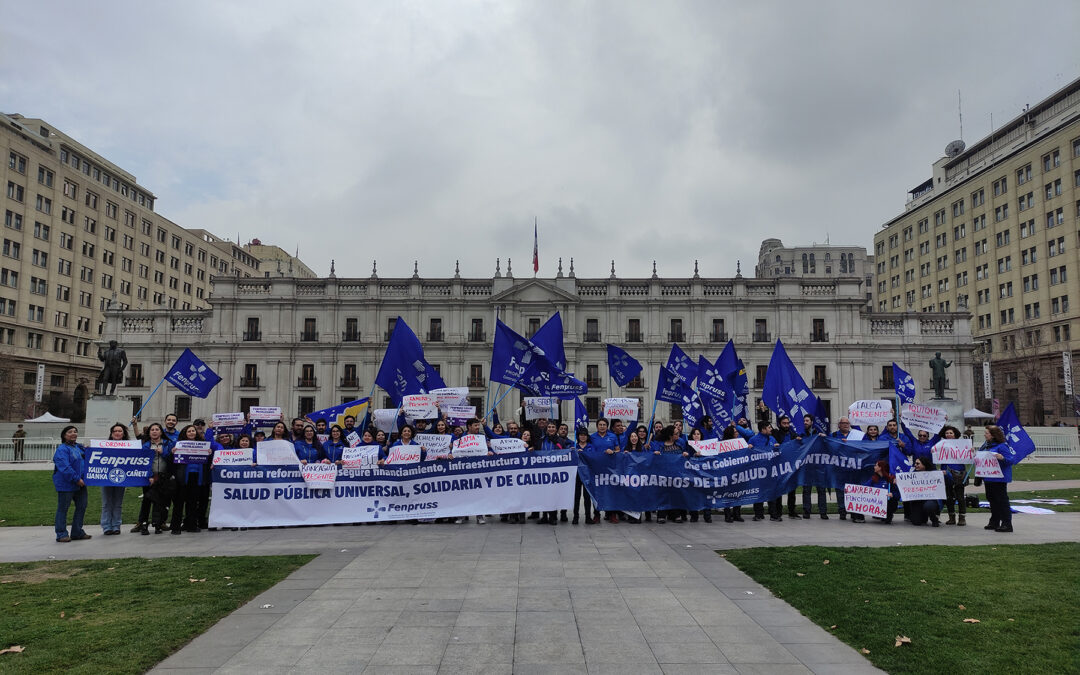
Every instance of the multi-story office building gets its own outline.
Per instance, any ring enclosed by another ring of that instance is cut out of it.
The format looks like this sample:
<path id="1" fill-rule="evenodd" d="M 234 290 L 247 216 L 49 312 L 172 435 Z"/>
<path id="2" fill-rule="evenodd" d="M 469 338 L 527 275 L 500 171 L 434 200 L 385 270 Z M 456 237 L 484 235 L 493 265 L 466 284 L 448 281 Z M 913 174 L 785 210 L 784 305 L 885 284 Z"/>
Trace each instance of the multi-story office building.
<path id="1" fill-rule="evenodd" d="M 193 400 L 165 387 L 148 403 L 147 420 L 175 411 L 183 419 L 263 405 L 279 405 L 292 415 L 368 396 L 397 318 L 402 317 L 421 339 L 428 359 L 450 386 L 467 386 L 478 409 L 490 400 L 488 379 L 496 314 L 522 335 L 531 336 L 556 310 L 562 314 L 568 368 L 591 388 L 584 400 L 593 420 L 599 413 L 601 399 L 610 395 L 640 397 L 645 418 L 649 414 L 659 370 L 675 341 L 689 353 L 715 360 L 728 340 L 733 339 L 747 368 L 754 397 L 759 397 L 776 339 L 781 339 L 797 367 L 834 416 L 858 399 L 893 398 L 892 362 L 902 363 L 929 388 L 929 362 L 937 350 L 952 362 L 948 395 L 970 404 L 972 347 L 967 313 L 899 316 L 868 312 L 861 279 L 733 278 L 575 278 L 572 267 L 568 277 L 519 279 L 497 273 L 492 278 L 420 278 L 300 279 L 274 276 L 259 279 L 217 278 L 209 310 L 109 310 L 105 339 L 117 339 L 127 352 L 140 385 L 121 390 L 142 403 L 184 348 L 190 348 L 224 379 L 206 399 Z M 623 389 L 610 383 L 605 359 L 607 342 L 621 345 L 646 366 L 643 374 Z M 678 408 L 662 402 L 656 414 L 665 421 L 681 414 Z M 505 400 L 498 410 L 505 419 L 519 404 L 516 394 Z M 387 405 L 382 391 L 376 391 L 377 406 Z"/>
<path id="2" fill-rule="evenodd" d="M 873 270 L 874 257 L 868 254 L 864 248 L 856 246 L 839 246 L 828 244 L 812 244 L 808 246 L 785 247 L 780 239 L 768 238 L 763 241 L 759 249 L 759 255 L 754 274 L 758 278 L 789 276 L 805 278 L 819 278 L 856 277 L 863 280 L 868 304 L 872 302 Z"/>
<path id="3" fill-rule="evenodd" d="M 32 413 L 38 364 L 45 364 L 44 405 L 57 414 L 76 414 L 99 372 L 98 349 L 104 330 L 103 311 L 111 302 L 122 308 L 166 308 L 184 310 L 207 307 L 212 275 L 249 276 L 258 275 L 258 261 L 235 244 L 221 240 L 207 232 L 187 230 L 155 212 L 156 197 L 133 176 L 45 122 L 15 114 L 0 115 L 0 147 L 6 159 L 0 177 L 4 186 L 2 246 L 0 253 L 0 419 L 20 419 Z"/>
<path id="4" fill-rule="evenodd" d="M 1077 355 L 1071 337 L 1077 314 L 1072 305 L 1080 294 L 1078 255 L 1080 243 L 1080 84 L 1077 79 L 968 147 L 961 142 L 949 143 L 945 156 L 934 163 L 931 178 L 911 190 L 904 213 L 886 223 L 875 236 L 875 308 L 882 312 L 972 312 L 972 332 L 978 345 L 975 402 L 988 408 L 996 398 L 1003 409 L 1008 402 L 1016 403 L 1023 423 L 1078 422 L 1072 395 L 1071 370 L 1062 365 Z M 983 360 L 989 362 L 991 393 L 987 397 L 982 376 Z"/>
<path id="5" fill-rule="evenodd" d="M 243 246 L 243 250 L 258 260 L 261 275 L 265 277 L 276 276 L 284 276 L 300 278 L 315 278 L 316 274 L 295 255 L 289 253 L 279 246 L 263 244 L 259 239 L 254 239 L 249 243 Z"/>

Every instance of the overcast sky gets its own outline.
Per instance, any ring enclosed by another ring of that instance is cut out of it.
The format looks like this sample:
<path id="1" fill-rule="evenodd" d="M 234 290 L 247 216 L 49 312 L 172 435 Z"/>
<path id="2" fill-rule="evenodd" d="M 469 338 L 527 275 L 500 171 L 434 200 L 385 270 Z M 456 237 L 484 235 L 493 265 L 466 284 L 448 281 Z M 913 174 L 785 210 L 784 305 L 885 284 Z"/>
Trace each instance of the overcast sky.
<path id="1" fill-rule="evenodd" d="M 202 227 L 231 239 L 259 239 L 294 251 L 321 276 L 335 258 L 339 276 L 368 276 L 376 258 L 381 276 L 409 275 L 417 257 L 422 275 L 451 276 L 457 258 L 464 276 L 491 276 L 497 257 L 512 258 L 516 276 L 531 275 L 532 225 L 538 219 L 541 276 L 554 276 L 558 257 L 575 257 L 577 276 L 607 276 L 612 258 L 620 276 L 647 276 L 656 258 L 661 276 L 688 276 L 699 258 L 703 276 L 733 276 L 737 258 L 750 275 L 763 237 L 780 237 L 786 244 L 853 243 L 870 247 L 875 229 L 903 210 L 905 192 L 927 178 L 947 143 L 960 136 L 956 91 L 963 91 L 963 136 L 970 144 L 1020 111 L 1080 76 L 1080 2 L 961 2 L 385 2 L 0 2 L 0 110 L 44 119 L 131 173 L 158 197 L 157 211 L 185 227 Z"/>

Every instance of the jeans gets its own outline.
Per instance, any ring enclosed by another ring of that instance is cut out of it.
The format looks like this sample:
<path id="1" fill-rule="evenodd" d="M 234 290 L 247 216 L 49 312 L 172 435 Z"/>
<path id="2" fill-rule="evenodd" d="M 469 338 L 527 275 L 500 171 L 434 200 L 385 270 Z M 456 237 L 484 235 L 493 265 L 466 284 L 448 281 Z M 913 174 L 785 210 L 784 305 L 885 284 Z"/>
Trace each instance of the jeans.
<path id="1" fill-rule="evenodd" d="M 122 523 L 122 508 L 125 491 L 125 487 L 109 486 L 102 486 L 102 506 L 101 525 L 104 532 L 115 531 L 119 531 Z"/>
<path id="2" fill-rule="evenodd" d="M 83 529 L 83 522 L 88 501 L 87 489 L 85 486 L 73 491 L 57 491 L 58 503 L 55 519 L 55 530 L 57 540 L 68 535 L 66 524 L 67 515 L 70 505 L 74 500 L 75 508 L 71 532 L 71 537 L 82 537 L 85 533 Z"/>
<path id="3" fill-rule="evenodd" d="M 812 491 L 816 489 L 818 509 L 819 514 L 827 514 L 827 506 L 826 491 L 824 487 L 820 487 L 804 486 L 802 498 L 803 504 L 803 510 L 804 514 L 809 515 L 812 511 L 812 503 L 811 499 Z"/>

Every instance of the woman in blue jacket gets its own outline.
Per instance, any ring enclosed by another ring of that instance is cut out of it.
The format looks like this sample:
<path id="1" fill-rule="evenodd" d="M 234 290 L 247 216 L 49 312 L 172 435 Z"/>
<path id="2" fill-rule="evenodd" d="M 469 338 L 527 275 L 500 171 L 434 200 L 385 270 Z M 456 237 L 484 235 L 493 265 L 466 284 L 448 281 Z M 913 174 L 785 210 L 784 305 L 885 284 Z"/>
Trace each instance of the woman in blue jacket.
<path id="1" fill-rule="evenodd" d="M 200 489 L 207 481 L 207 465 L 198 463 L 174 464 L 173 470 L 176 486 L 173 501 L 173 510 L 170 527 L 171 534 L 178 535 L 183 531 L 200 533 L 198 504 L 200 493 Z M 178 440 L 199 441 L 204 440 L 194 425 L 187 425 L 178 433 Z"/>
<path id="2" fill-rule="evenodd" d="M 305 424 L 303 428 L 301 437 L 294 441 L 294 447 L 298 458 L 301 464 L 324 462 L 326 458 L 321 444 L 316 437 L 316 431 L 314 425 L 309 424 Z"/>
<path id="3" fill-rule="evenodd" d="M 56 542 L 66 543 L 75 540 L 91 539 L 91 535 L 83 531 L 83 522 L 87 504 L 87 491 L 84 479 L 86 470 L 83 447 L 77 443 L 78 434 L 76 426 L 68 425 L 62 431 L 60 437 L 61 441 L 54 454 L 53 460 L 54 464 L 53 481 L 58 500 L 55 522 Z M 70 537 L 67 528 L 67 513 L 72 502 L 75 506 Z"/>
<path id="4" fill-rule="evenodd" d="M 330 427 L 329 436 L 327 442 L 323 444 L 324 455 L 329 462 L 338 464 L 340 466 L 342 462 L 342 456 L 343 450 L 349 447 L 347 442 L 344 437 L 344 430 L 339 425 L 335 424 Z"/>
<path id="5" fill-rule="evenodd" d="M 887 503 L 887 518 L 875 518 L 880 524 L 891 524 L 898 504 L 898 493 L 895 483 L 895 476 L 889 472 L 889 462 L 886 460 L 878 460 L 875 465 L 875 472 L 865 484 L 870 487 L 889 490 L 889 497 Z"/>
<path id="6" fill-rule="evenodd" d="M 153 510 L 152 519 L 156 534 L 161 534 L 164 530 L 169 504 L 175 492 L 175 481 L 171 450 L 173 444 L 166 435 L 161 424 L 153 422 L 144 430 L 143 448 L 154 452 L 151 466 L 150 485 L 143 488 L 143 495 L 137 524 L 131 531 L 145 535 L 149 534 L 148 524 L 151 518 L 151 509 Z"/>
<path id="7" fill-rule="evenodd" d="M 990 425 L 985 428 L 985 442 L 980 450 L 993 452 L 1003 472 L 1003 478 L 983 478 L 991 511 L 990 522 L 983 528 L 1000 532 L 1013 532 L 1010 503 L 1006 485 L 1011 481 L 1012 466 L 1015 462 L 1016 455 L 1005 441 L 1005 437 L 1001 427 L 994 425 Z"/>

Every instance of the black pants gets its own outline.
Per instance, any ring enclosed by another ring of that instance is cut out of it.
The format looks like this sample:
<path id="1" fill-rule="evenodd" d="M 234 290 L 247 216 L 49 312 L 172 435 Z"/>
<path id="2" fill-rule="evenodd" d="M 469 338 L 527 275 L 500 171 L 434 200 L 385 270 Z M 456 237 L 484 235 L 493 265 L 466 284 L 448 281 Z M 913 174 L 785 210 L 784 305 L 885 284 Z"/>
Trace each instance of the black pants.
<path id="1" fill-rule="evenodd" d="M 789 516 L 796 516 L 796 497 L 797 489 L 793 490 L 787 494 L 787 512 Z"/>
<path id="2" fill-rule="evenodd" d="M 192 528 L 198 526 L 197 506 L 200 486 L 194 483 L 185 485 L 177 484 L 173 500 L 173 510 L 170 527 L 174 532 L 184 528 Z"/>
<path id="3" fill-rule="evenodd" d="M 770 518 L 778 518 L 782 517 L 783 497 L 779 497 L 768 502 L 768 511 Z"/>
<path id="4" fill-rule="evenodd" d="M 765 511 L 765 502 L 753 503 L 753 512 L 755 517 L 764 517 Z"/>
<path id="5" fill-rule="evenodd" d="M 196 507 L 197 519 L 193 522 L 201 528 L 208 528 L 208 511 L 210 502 L 211 490 L 211 484 L 206 484 L 196 488 L 197 492 Z"/>
<path id="6" fill-rule="evenodd" d="M 1010 508 L 1010 503 L 1007 488 L 1007 483 L 1001 482 L 991 482 L 987 481 L 985 483 L 988 500 L 990 505 L 991 513 L 989 525 L 996 527 L 1011 527 L 1012 516 Z"/>
<path id="7" fill-rule="evenodd" d="M 816 490 L 818 510 L 819 514 L 827 514 L 827 504 L 826 491 L 824 487 L 820 487 L 804 486 L 802 495 L 803 511 L 805 515 L 809 515 L 812 511 L 812 504 L 811 497 L 812 491 Z"/>
<path id="8" fill-rule="evenodd" d="M 583 498 L 584 504 L 584 510 L 586 521 L 592 520 L 592 500 L 579 477 L 575 482 L 575 492 L 573 514 L 575 518 L 579 518 L 579 512 L 580 504 Z"/>
<path id="9" fill-rule="evenodd" d="M 957 501 L 959 505 L 959 512 L 962 516 L 966 514 L 965 493 L 965 485 L 961 482 L 956 482 L 956 476 L 952 475 L 952 471 L 945 474 L 946 501 L 947 510 L 951 517 L 954 514 Z"/>
<path id="10" fill-rule="evenodd" d="M 905 510 L 910 510 L 910 521 L 915 525 L 922 525 L 930 521 L 936 522 L 940 513 L 940 506 L 937 500 L 914 500 L 916 501 L 905 502 Z"/>

